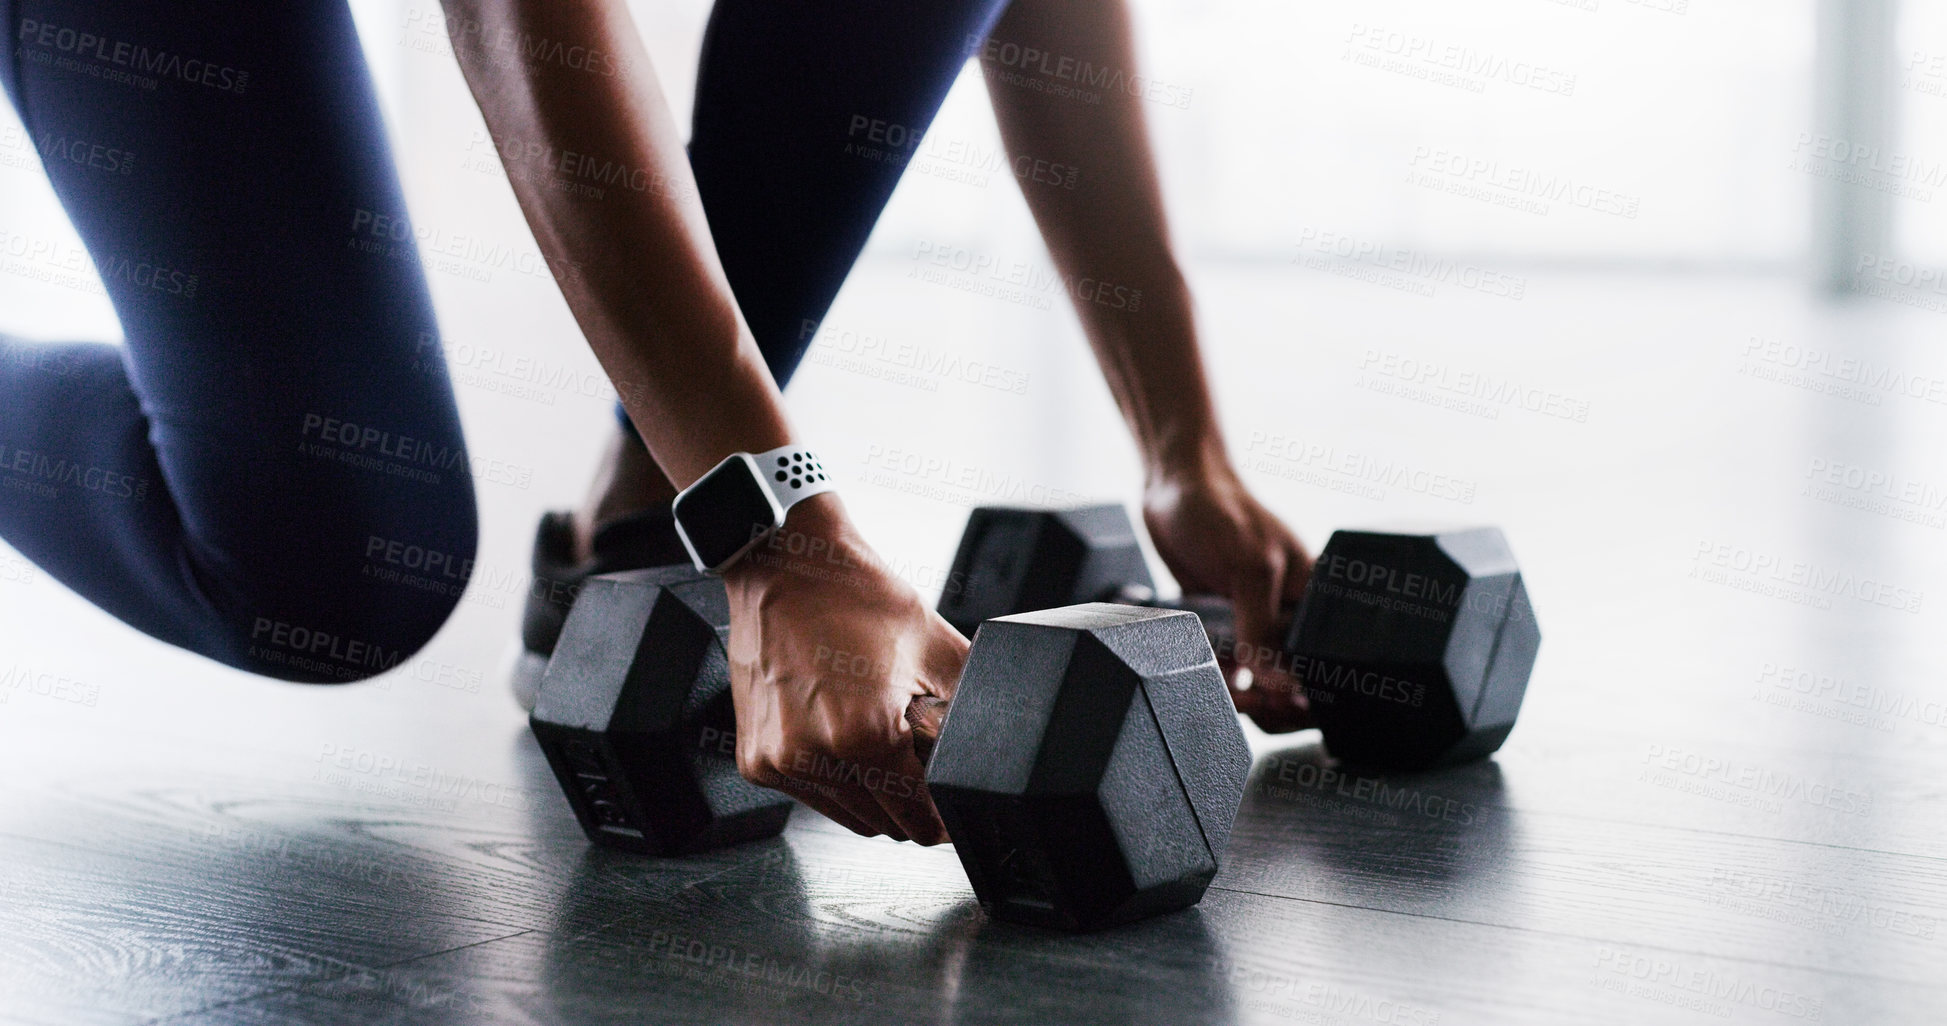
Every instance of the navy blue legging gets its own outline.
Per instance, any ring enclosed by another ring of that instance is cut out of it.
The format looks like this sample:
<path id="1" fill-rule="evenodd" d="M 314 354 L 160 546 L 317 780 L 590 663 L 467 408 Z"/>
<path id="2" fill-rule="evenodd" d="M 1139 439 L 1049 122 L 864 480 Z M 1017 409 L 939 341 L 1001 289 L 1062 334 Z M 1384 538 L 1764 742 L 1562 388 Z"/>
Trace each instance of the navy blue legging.
<path id="1" fill-rule="evenodd" d="M 478 532 L 470 467 L 415 246 L 372 225 L 408 216 L 359 44 L 344 0 L 0 0 L 8 41 L 0 76 L 90 259 L 0 225 L 0 255 L 9 271 L 91 287 L 91 262 L 119 317 L 126 344 L 32 343 L 0 334 L 0 537 L 77 592 L 144 633 L 240 669 L 298 682 L 345 682 L 382 672 L 422 646 L 448 617 L 472 567 Z M 895 124 L 917 137 L 1007 0 L 721 0 L 710 21 L 698 86 L 690 160 L 731 285 L 780 384 L 788 381 L 898 180 L 904 160 L 868 161 L 846 149 Z"/>

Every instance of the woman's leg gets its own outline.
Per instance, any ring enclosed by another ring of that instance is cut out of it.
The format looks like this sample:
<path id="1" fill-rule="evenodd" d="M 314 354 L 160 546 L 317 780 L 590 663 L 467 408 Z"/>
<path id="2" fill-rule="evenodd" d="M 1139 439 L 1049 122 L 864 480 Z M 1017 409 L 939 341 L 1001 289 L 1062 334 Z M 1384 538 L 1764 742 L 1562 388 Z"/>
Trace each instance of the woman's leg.
<path id="1" fill-rule="evenodd" d="M 779 385 L 788 384 L 902 174 L 960 70 L 1006 8 L 1008 0 L 847 0 L 841 3 L 811 3 L 804 0 L 718 0 L 710 18 L 700 62 L 689 153 L 708 221 L 734 294 Z M 617 407 L 624 442 L 611 454 L 579 518 L 584 548 L 596 522 L 668 498 L 671 492 Z"/>
<path id="2" fill-rule="evenodd" d="M 242 669 L 297 681 L 348 681 L 383 671 L 422 645 L 447 618 L 472 566 L 477 530 L 470 469 L 419 263 L 366 67 L 344 0 L 182 0 L 0 0 L 9 38 L 0 73 L 120 317 L 127 344 L 39 346 L 6 339 L 0 366 L 0 536 L 78 592 L 143 632 Z"/>
<path id="3" fill-rule="evenodd" d="M 696 94 L 690 155 L 708 220 L 734 293 L 780 386 L 789 381 L 926 130 L 967 60 L 1006 7 L 1006 0 L 847 0 L 837 4 L 801 0 L 717 0 L 705 38 Z"/>

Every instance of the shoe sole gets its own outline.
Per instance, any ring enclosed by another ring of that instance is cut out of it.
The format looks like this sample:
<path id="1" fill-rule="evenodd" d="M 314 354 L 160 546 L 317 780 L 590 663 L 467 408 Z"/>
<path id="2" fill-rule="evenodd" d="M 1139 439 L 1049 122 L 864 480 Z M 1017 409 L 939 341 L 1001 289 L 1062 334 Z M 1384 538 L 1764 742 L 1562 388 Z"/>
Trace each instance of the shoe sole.
<path id="1" fill-rule="evenodd" d="M 531 713 L 537 700 L 549 660 L 546 656 L 527 650 L 524 645 L 517 643 L 504 661 L 506 668 L 506 675 L 514 700 L 522 710 Z"/>

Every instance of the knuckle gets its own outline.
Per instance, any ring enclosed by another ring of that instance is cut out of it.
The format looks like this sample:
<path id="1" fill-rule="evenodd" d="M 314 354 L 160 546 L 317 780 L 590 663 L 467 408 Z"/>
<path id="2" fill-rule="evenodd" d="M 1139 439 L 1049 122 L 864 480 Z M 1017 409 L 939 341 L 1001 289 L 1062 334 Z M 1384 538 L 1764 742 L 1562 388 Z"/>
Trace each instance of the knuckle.
<path id="1" fill-rule="evenodd" d="M 773 753 L 759 749 L 755 746 L 739 746 L 736 757 L 736 763 L 739 774 L 748 782 L 764 786 L 770 786 L 782 777 L 780 764 Z"/>

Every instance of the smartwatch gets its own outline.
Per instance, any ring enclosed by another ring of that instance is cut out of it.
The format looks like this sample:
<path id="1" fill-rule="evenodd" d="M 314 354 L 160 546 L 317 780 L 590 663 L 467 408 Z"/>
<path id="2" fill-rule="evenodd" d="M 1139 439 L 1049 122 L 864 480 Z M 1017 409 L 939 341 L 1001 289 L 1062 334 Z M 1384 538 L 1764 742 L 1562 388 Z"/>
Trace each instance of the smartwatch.
<path id="1" fill-rule="evenodd" d="M 676 531 L 699 572 L 719 575 L 746 552 L 782 527 L 789 509 L 801 500 L 835 489 L 824 468 L 811 450 L 787 446 L 757 454 L 735 452 L 679 493 L 672 504 Z"/>

